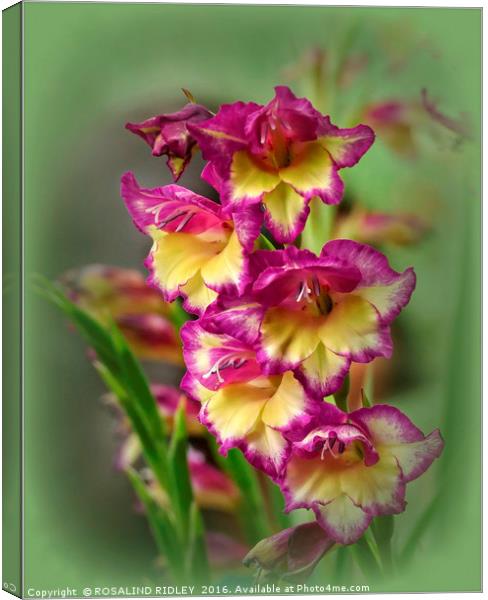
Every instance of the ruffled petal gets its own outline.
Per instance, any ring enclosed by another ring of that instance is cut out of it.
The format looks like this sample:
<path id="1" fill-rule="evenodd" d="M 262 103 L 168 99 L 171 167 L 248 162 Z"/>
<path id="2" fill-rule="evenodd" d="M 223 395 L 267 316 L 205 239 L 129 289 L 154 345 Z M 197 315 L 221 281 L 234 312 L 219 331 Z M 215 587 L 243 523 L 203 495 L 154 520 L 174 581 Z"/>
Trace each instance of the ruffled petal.
<path id="1" fill-rule="evenodd" d="M 310 142 L 297 146 L 290 165 L 280 169 L 279 174 L 281 180 L 291 185 L 300 195 L 309 200 L 315 196 L 319 197 L 327 204 L 337 204 L 342 200 L 344 185 L 337 173 L 337 169 L 327 151 L 317 142 Z"/>
<path id="2" fill-rule="evenodd" d="M 220 213 L 221 207 L 211 200 L 196 194 L 178 185 L 170 185 L 154 188 L 141 188 L 133 174 L 129 172 L 123 175 L 121 181 L 121 195 L 136 226 L 144 233 L 150 235 L 155 231 L 176 232 L 199 234 L 211 230 L 215 239 L 225 238 L 224 221 Z"/>
<path id="3" fill-rule="evenodd" d="M 374 142 L 375 136 L 373 130 L 366 125 L 359 125 L 353 128 L 339 128 L 331 124 L 329 119 L 328 125 L 322 129 L 319 141 L 331 156 L 334 162 L 338 168 L 351 167 L 357 163 Z"/>
<path id="4" fill-rule="evenodd" d="M 252 252 L 256 241 L 260 234 L 262 224 L 264 215 L 260 204 L 255 204 L 245 207 L 240 207 L 232 212 L 232 218 L 234 222 L 234 226 L 241 244 L 247 252 Z"/>
<path id="5" fill-rule="evenodd" d="M 323 398 L 335 393 L 341 387 L 350 367 L 350 359 L 346 357 L 337 355 L 331 351 L 322 344 L 319 344 L 314 352 L 300 364 L 296 371 L 296 377 L 302 384 L 307 392 L 318 398 Z"/>
<path id="6" fill-rule="evenodd" d="M 212 289 L 220 293 L 227 293 L 231 294 L 236 291 L 238 295 L 242 294 L 251 280 L 249 273 L 248 260 L 240 243 L 236 232 L 234 231 L 229 238 L 227 243 L 220 252 L 202 266 L 201 273 L 202 277 L 206 285 Z"/>
<path id="7" fill-rule="evenodd" d="M 188 282 L 180 287 L 180 292 L 184 299 L 183 306 L 187 312 L 198 315 L 201 315 L 217 298 L 217 292 L 209 288 L 204 282 L 200 272 L 197 272 Z"/>
<path id="8" fill-rule="evenodd" d="M 288 458 L 290 445 L 280 432 L 262 422 L 260 420 L 256 427 L 247 437 L 245 442 L 239 446 L 243 452 L 246 458 L 252 465 L 266 473 L 270 477 L 274 479 L 279 475 Z"/>
<path id="9" fill-rule="evenodd" d="M 220 295 L 216 303 L 210 307 L 205 314 L 205 326 L 207 330 L 217 333 L 223 333 L 241 341 L 251 347 L 255 344 L 260 335 L 260 329 L 264 311 L 263 307 L 251 298 L 245 296 L 240 298 Z"/>
<path id="10" fill-rule="evenodd" d="M 320 318 L 306 315 L 299 311 L 291 311 L 279 308 L 271 308 L 266 311 L 261 327 L 261 335 L 257 357 L 266 372 L 282 372 L 296 367 L 313 353 L 320 341 L 318 333 L 321 322 Z"/>
<path id="11" fill-rule="evenodd" d="M 387 405 L 376 405 L 369 409 L 361 409 L 352 413 L 351 418 L 367 428 L 376 447 L 383 453 L 387 453 L 396 459 L 402 471 L 404 481 L 408 482 L 418 477 L 425 472 L 435 459 L 439 457 L 445 445 L 439 431 L 435 430 L 426 437 L 410 420 L 407 416 L 394 407 Z"/>
<path id="12" fill-rule="evenodd" d="M 337 354 L 345 356 L 357 362 L 368 362 L 377 356 L 390 357 L 392 352 L 392 343 L 388 330 L 381 325 L 378 313 L 370 303 L 358 296 L 354 294 L 345 295 L 333 307 L 331 312 L 320 325 L 317 334 L 325 346 Z"/>
<path id="13" fill-rule="evenodd" d="M 281 182 L 277 172 L 266 168 L 252 157 L 245 149 L 234 153 L 230 170 L 230 178 L 228 186 L 229 192 L 224 199 L 225 203 L 233 206 L 240 205 L 248 206 L 260 202 L 266 192 L 271 192 Z"/>
<path id="14" fill-rule="evenodd" d="M 395 514 L 403 512 L 405 508 L 405 483 L 402 478 L 402 474 L 397 462 L 393 456 L 380 452 L 380 458 L 374 465 L 366 466 L 363 462 L 359 462 L 354 466 L 341 472 L 341 485 L 343 492 L 347 494 L 356 506 L 360 507 L 369 514 L 375 516 L 383 514 Z"/>
<path id="15" fill-rule="evenodd" d="M 263 195 L 263 203 L 266 210 L 265 215 L 265 222 L 268 228 L 277 242 L 282 243 L 292 243 L 302 231 L 305 225 L 309 212 L 308 202 L 289 185 L 282 182 L 272 191 Z"/>
<path id="16" fill-rule="evenodd" d="M 346 494 L 343 494 L 325 506 L 317 505 L 314 508 L 317 520 L 326 533 L 334 540 L 339 543 L 347 545 L 355 542 L 361 537 L 368 527 L 372 519 L 372 517 L 356 506 Z"/>
<path id="17" fill-rule="evenodd" d="M 268 381 L 264 379 L 248 383 L 230 384 L 219 389 L 206 403 L 202 410 L 201 417 L 202 422 L 217 436 L 222 451 L 225 452 L 229 449 L 238 445 L 260 422 L 261 411 L 272 392 Z"/>
<path id="18" fill-rule="evenodd" d="M 231 104 L 223 104 L 216 115 L 210 119 L 202 121 L 197 124 L 193 123 L 188 125 L 189 130 L 200 146 L 202 154 L 205 160 L 213 161 L 220 160 L 224 157 L 232 156 L 233 152 L 246 147 L 247 143 L 246 135 L 244 129 L 247 118 L 253 113 L 261 108 L 260 105 L 253 103 L 236 102 Z"/>
<path id="19" fill-rule="evenodd" d="M 225 247 L 223 242 L 207 242 L 196 236 L 184 233 L 165 234 L 164 232 L 153 232 L 154 243 L 149 257 L 145 265 L 151 272 L 148 282 L 160 289 L 168 302 L 174 300 L 178 294 L 180 286 L 183 286 L 196 275 L 204 265 Z M 200 286 L 196 286 L 197 281 L 183 291 L 188 297 L 205 292 Z M 198 293 L 194 288 L 198 287 Z"/>
<path id="20" fill-rule="evenodd" d="M 294 453 L 288 462 L 281 486 L 286 502 L 286 510 L 289 511 L 298 508 L 308 508 L 313 507 L 315 503 L 325 504 L 332 501 L 342 493 L 340 476 L 341 471 L 335 468 L 332 461 L 326 466 L 319 456 L 305 458 Z"/>
<path id="21" fill-rule="evenodd" d="M 444 447 L 444 443 L 439 431 L 436 429 L 424 439 L 417 442 L 406 444 L 389 446 L 388 451 L 394 456 L 401 468 L 403 475 L 403 479 L 407 482 L 414 480 L 424 473 L 430 466 L 434 460 L 440 456 Z"/>
<path id="22" fill-rule="evenodd" d="M 207 401 L 201 412 L 201 420 L 217 438 L 221 452 L 225 454 L 230 448 L 236 447 L 241 449 L 250 463 L 254 466 L 266 472 L 270 477 L 274 478 L 280 473 L 288 458 L 291 444 L 280 432 L 266 424 L 262 417 L 263 410 L 268 402 L 276 393 L 276 381 L 262 377 L 243 384 L 231 384 L 220 389 Z M 282 414 L 275 410 L 276 418 L 281 418 Z"/>
<path id="23" fill-rule="evenodd" d="M 214 333 L 206 329 L 199 320 L 187 322 L 181 329 L 181 336 L 183 343 L 183 351 L 186 367 L 198 380 L 200 384 L 212 390 L 216 390 L 225 385 L 233 383 L 248 381 L 256 378 L 262 373 L 256 361 L 253 350 L 246 344 L 231 336 L 221 333 Z"/>
<path id="24" fill-rule="evenodd" d="M 358 268 L 361 273 L 361 280 L 355 292 L 374 306 L 385 323 L 390 323 L 400 312 L 409 301 L 415 287 L 416 278 L 412 267 L 399 274 L 391 268 L 386 257 L 382 253 L 367 245 L 349 240 L 333 240 L 325 245 L 320 256 L 333 256 L 344 260 Z"/>
<path id="25" fill-rule="evenodd" d="M 297 420 L 309 420 L 306 412 L 308 401 L 307 396 L 303 388 L 290 371 L 283 375 L 279 384 L 275 392 L 269 399 L 265 406 L 261 417 L 264 423 L 269 426 L 278 429 L 285 429 L 295 425 Z"/>
<path id="26" fill-rule="evenodd" d="M 183 377 L 180 383 L 180 388 L 193 400 L 200 403 L 205 404 L 212 396 L 214 392 L 210 390 L 201 384 L 196 377 L 192 375 L 188 370 Z"/>

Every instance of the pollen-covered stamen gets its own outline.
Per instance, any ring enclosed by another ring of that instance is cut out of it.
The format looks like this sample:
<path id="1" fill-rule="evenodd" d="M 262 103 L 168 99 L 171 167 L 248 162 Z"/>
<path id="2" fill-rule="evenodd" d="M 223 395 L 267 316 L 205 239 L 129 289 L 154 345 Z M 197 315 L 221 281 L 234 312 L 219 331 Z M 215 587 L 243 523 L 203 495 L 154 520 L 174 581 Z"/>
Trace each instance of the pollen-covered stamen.
<path id="1" fill-rule="evenodd" d="M 223 356 L 216 361 L 209 370 L 209 371 L 202 375 L 202 379 L 209 379 L 212 375 L 216 375 L 219 383 L 224 383 L 224 379 L 221 374 L 222 370 L 229 368 L 240 369 L 247 361 L 247 359 L 238 354 L 234 354 L 229 356 L 230 355 Z"/>

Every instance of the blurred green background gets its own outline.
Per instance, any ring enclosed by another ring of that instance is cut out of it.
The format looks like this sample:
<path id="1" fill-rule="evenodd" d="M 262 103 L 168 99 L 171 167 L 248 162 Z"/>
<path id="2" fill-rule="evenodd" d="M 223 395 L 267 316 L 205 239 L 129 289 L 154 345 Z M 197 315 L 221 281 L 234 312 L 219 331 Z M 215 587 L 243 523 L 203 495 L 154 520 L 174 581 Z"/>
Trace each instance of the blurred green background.
<path id="1" fill-rule="evenodd" d="M 447 114 L 466 116 L 472 127 L 472 139 L 455 148 L 439 145 L 413 160 L 398 158 L 378 141 L 359 166 L 347 174 L 346 184 L 361 191 L 361 201 L 370 208 L 424 210 L 427 204 L 434 231 L 418 246 L 388 251 L 392 265 L 399 270 L 414 264 L 418 278 L 417 290 L 399 322 L 406 337 L 394 394 L 387 399 L 401 407 L 426 433 L 439 426 L 446 440 L 445 454 L 427 474 L 408 488 L 409 509 L 396 519 L 395 544 L 402 545 L 434 495 L 441 489 L 433 520 L 416 548 L 413 562 L 395 576 L 376 583 L 370 591 L 447 591 L 480 589 L 480 142 L 480 55 L 481 11 L 468 9 L 399 9 L 74 3 L 25 3 L 25 183 L 26 273 L 55 278 L 69 268 L 96 262 L 141 269 L 150 243 L 134 229 L 118 194 L 120 174 L 131 169 L 146 188 L 171 182 L 163 160 L 150 158 L 147 146 L 123 129 L 126 122 L 177 109 L 184 103 L 180 88 L 189 88 L 200 102 L 214 109 L 221 103 L 239 100 L 269 101 L 274 84 L 289 83 L 282 71 L 312 46 L 334 47 L 343 32 L 353 32 L 351 43 L 359 50 L 375 49 L 378 60 L 398 58 L 405 66 L 397 77 L 386 77 L 373 61 L 366 99 L 416 98 L 425 85 Z M 25 587 L 165 584 L 155 566 L 155 548 L 143 517 L 135 514 L 128 482 L 112 468 L 116 446 L 113 418 L 99 400 L 105 390 L 86 357 L 84 346 L 56 310 L 29 288 L 26 303 Z M 195 161 L 180 182 L 204 194 L 210 191 L 197 177 L 202 164 Z M 151 374 L 161 381 L 179 383 L 179 372 L 152 369 Z M 330 584 L 357 583 L 331 580 L 326 560 L 314 580 Z M 298 83 L 290 83 L 298 95 L 303 92 Z M 336 98 L 337 112 L 341 111 L 341 98 Z"/>

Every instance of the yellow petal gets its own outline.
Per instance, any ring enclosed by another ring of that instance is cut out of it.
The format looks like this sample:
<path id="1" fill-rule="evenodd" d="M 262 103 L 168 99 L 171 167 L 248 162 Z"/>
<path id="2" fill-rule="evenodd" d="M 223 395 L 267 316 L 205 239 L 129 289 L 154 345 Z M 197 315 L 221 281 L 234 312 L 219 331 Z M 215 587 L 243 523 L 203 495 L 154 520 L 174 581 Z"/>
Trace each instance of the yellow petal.
<path id="1" fill-rule="evenodd" d="M 293 502 L 304 502 L 308 503 L 315 502 L 329 502 L 341 494 L 340 476 L 340 469 L 333 459 L 329 460 L 321 460 L 319 456 L 312 459 L 308 459 L 296 456 L 290 460 L 287 469 L 286 483 L 291 491 Z"/>
<path id="2" fill-rule="evenodd" d="M 277 467 L 282 461 L 282 456 L 287 444 L 281 433 L 268 426 L 260 420 L 257 422 L 256 427 L 252 430 L 247 437 L 248 450 L 270 459 Z"/>
<path id="3" fill-rule="evenodd" d="M 218 287 L 229 284 L 239 285 L 244 269 L 244 253 L 236 232 L 234 231 L 229 238 L 227 243 L 220 253 L 207 262 L 202 268 L 201 272 L 203 279 L 207 285 Z"/>
<path id="4" fill-rule="evenodd" d="M 187 296 L 188 302 L 191 307 L 199 311 L 203 310 L 213 302 L 217 297 L 217 293 L 206 286 L 199 271 L 195 276 L 190 279 L 185 285 L 180 288 L 181 292 Z"/>
<path id="5" fill-rule="evenodd" d="M 301 363 L 300 367 L 306 377 L 311 380 L 312 384 L 317 387 L 321 386 L 325 388 L 333 382 L 334 378 L 339 377 L 347 364 L 347 359 L 332 352 L 322 344 L 319 344 L 316 349 L 306 360 Z"/>
<path id="6" fill-rule="evenodd" d="M 260 418 L 262 409 L 270 394 L 270 389 L 266 386 L 253 385 L 257 380 L 244 384 L 232 384 L 218 390 L 206 404 L 206 410 L 208 418 L 217 430 L 223 441 L 245 437 L 254 427 Z"/>
<path id="7" fill-rule="evenodd" d="M 274 190 L 265 194 L 263 198 L 263 202 L 273 222 L 282 230 L 284 235 L 288 236 L 292 234 L 297 225 L 297 221 L 301 212 L 303 212 L 305 200 L 288 184 L 281 182 Z"/>
<path id="8" fill-rule="evenodd" d="M 374 505 L 379 505 L 383 507 L 390 507 L 396 505 L 395 494 L 398 486 L 400 471 L 398 464 L 393 455 L 383 452 L 380 457 L 380 460 L 374 465 L 366 467 L 362 462 L 358 462 L 350 468 L 344 470 L 341 474 L 341 489 L 352 499 L 355 504 L 368 508 Z"/>
<path id="9" fill-rule="evenodd" d="M 334 352 L 343 353 L 360 352 L 364 349 L 377 346 L 380 342 L 378 330 L 378 314 L 370 303 L 355 295 L 349 294 L 341 297 L 320 327 L 318 334 L 323 344 Z"/>
<path id="10" fill-rule="evenodd" d="M 266 192 L 273 190 L 280 182 L 280 179 L 277 173 L 266 169 L 251 158 L 247 151 L 243 150 L 235 153 L 232 160 L 230 178 L 232 193 L 231 200 L 239 200 L 245 197 L 255 198 Z"/>
<path id="11" fill-rule="evenodd" d="M 322 319 L 308 315 L 301 311 L 291 311 L 278 308 L 272 308 L 267 311 L 262 326 L 262 345 L 269 359 L 281 360 L 292 363 L 296 363 L 302 361 L 312 354 L 319 342 L 318 331 Z"/>
<path id="12" fill-rule="evenodd" d="M 270 397 L 263 410 L 262 419 L 266 424 L 272 427 L 283 427 L 290 423 L 291 421 L 304 412 L 306 400 L 305 392 L 300 384 L 295 378 L 291 372 L 286 372 L 282 377 L 274 394 Z"/>
<path id="13" fill-rule="evenodd" d="M 183 233 L 168 233 L 155 237 L 152 251 L 154 275 L 156 280 L 160 283 L 161 287 L 171 292 L 177 290 L 179 286 L 183 285 L 197 273 L 202 266 L 222 250 L 224 245 L 220 242 L 205 241 L 194 235 Z"/>
<path id="14" fill-rule="evenodd" d="M 301 146 L 297 154 L 293 156 L 291 164 L 287 167 L 280 169 L 279 173 L 281 179 L 303 193 L 318 189 L 329 189 L 333 183 L 333 162 L 328 152 L 317 142 L 309 142 Z"/>

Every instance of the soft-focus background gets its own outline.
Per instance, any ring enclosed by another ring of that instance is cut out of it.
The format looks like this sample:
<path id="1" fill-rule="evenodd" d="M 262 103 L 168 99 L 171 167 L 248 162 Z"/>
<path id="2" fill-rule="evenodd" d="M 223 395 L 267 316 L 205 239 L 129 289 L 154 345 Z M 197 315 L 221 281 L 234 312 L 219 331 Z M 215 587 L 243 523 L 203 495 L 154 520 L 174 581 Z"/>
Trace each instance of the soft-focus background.
<path id="1" fill-rule="evenodd" d="M 388 401 L 400 406 L 426 433 L 439 425 L 447 442 L 444 456 L 426 476 L 409 486 L 407 512 L 396 518 L 395 543 L 401 546 L 436 493 L 442 498 L 434 507 L 431 524 L 415 550 L 413 563 L 390 579 L 377 582 L 371 591 L 443 591 L 480 589 L 480 197 L 479 136 L 480 114 L 480 11 L 447 9 L 383 9 L 298 7 L 27 3 L 25 9 L 26 271 L 55 278 L 69 268 L 96 262 L 140 269 L 150 243 L 134 229 L 118 194 L 120 174 L 131 169 L 146 188 L 171 182 L 163 160 L 151 158 L 147 146 L 124 129 L 124 123 L 180 108 L 184 100 L 179 88 L 189 88 L 200 102 L 214 109 L 221 103 L 239 100 L 269 101 L 274 84 L 289 84 L 298 95 L 309 91 L 285 68 L 294 63 L 313 45 L 337 51 L 342 43 L 373 56 L 367 67 L 372 76 L 361 79 L 364 100 L 417 98 L 425 86 L 444 112 L 470 123 L 472 139 L 453 146 L 434 138 L 413 158 L 398 157 L 379 141 L 348 177 L 345 184 L 360 192 L 363 205 L 384 210 L 405 209 L 422 214 L 431 222 L 432 231 L 418 246 L 388 250 L 392 264 L 399 270 L 414 264 L 418 277 L 417 290 L 399 322 L 400 339 Z M 68 329 L 59 312 L 30 290 L 26 307 L 26 540 L 26 587 L 163 584 L 155 564 L 155 548 L 144 519 L 133 511 L 134 499 L 125 477 L 112 469 L 116 446 L 113 417 L 99 399 L 105 390 L 87 359 L 82 342 Z M 204 194 L 209 190 L 197 177 L 202 164 L 195 161 L 180 182 Z M 181 372 L 151 368 L 159 380 L 178 383 Z M 354 584 L 330 579 L 326 560 L 315 576 L 317 583 Z M 337 96 L 331 118 L 339 127 L 346 107 Z M 385 61 L 397 67 L 385 71 Z M 352 84 L 347 101 L 355 96 Z"/>

